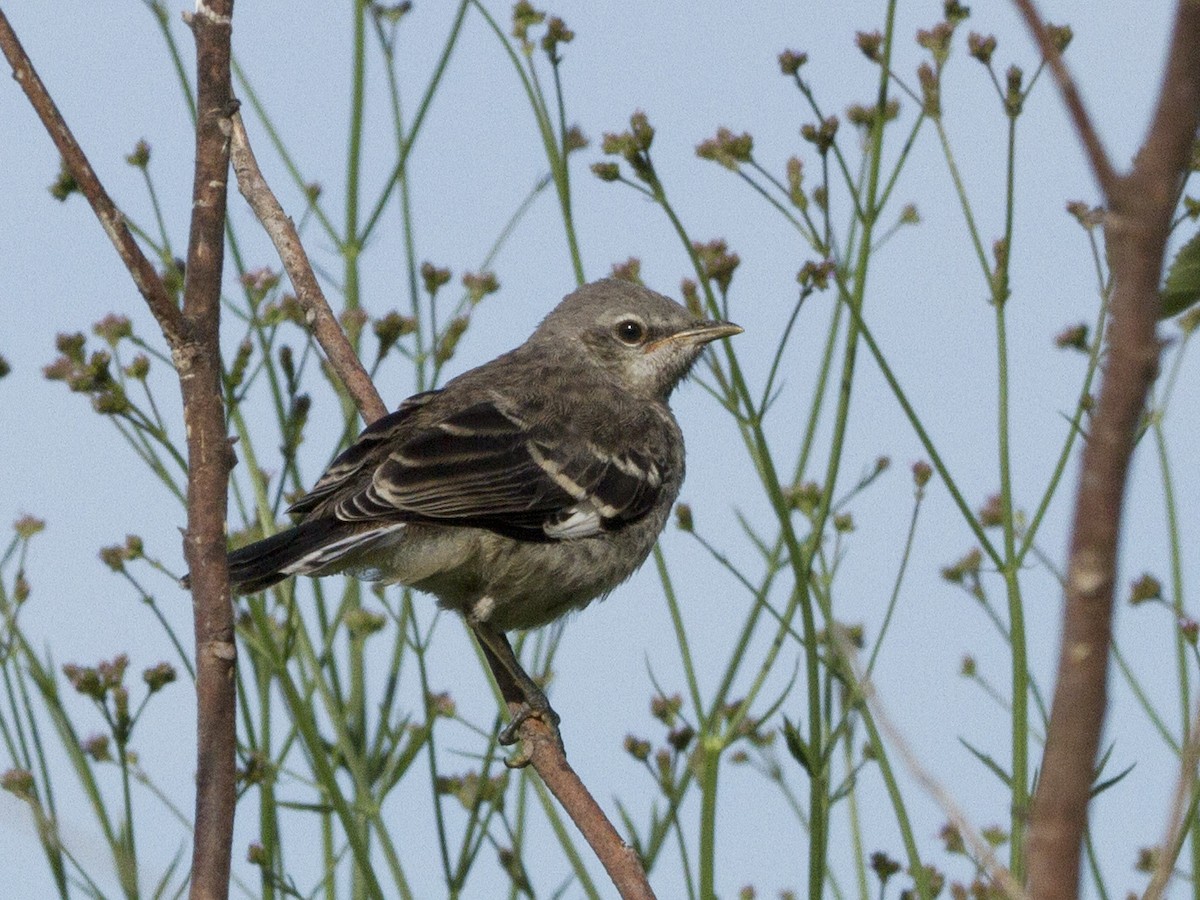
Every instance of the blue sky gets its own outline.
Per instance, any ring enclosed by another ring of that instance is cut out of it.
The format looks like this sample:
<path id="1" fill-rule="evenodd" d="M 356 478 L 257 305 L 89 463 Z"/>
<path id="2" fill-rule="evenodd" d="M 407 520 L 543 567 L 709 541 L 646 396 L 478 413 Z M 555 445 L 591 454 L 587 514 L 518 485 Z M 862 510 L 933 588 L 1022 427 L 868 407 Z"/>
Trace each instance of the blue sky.
<path id="1" fill-rule="evenodd" d="M 637 108 L 656 125 L 655 159 L 684 221 L 698 238 L 724 237 L 743 258 L 731 294 L 731 317 L 747 330 L 737 341 L 750 380 L 762 384 L 774 337 L 787 319 L 805 249 L 735 176 L 694 156 L 694 146 L 722 125 L 754 134 L 756 157 L 777 173 L 792 153 L 813 157 L 797 130 L 810 117 L 775 61 L 785 47 L 809 52 L 808 77 L 829 112 L 871 99 L 877 74 L 852 45 L 855 31 L 880 28 L 883 3 L 661 3 L 632 9 L 554 8 L 576 32 L 562 69 L 570 114 L 594 143 L 573 161 L 578 229 L 589 279 L 636 255 L 647 285 L 676 296 L 688 263 L 659 211 L 630 190 L 597 182 L 587 171 L 603 132 L 621 130 Z M 148 614 L 96 557 L 98 548 L 136 532 L 169 564 L 181 570 L 179 505 L 147 478 L 116 433 L 78 397 L 41 377 L 57 332 L 83 330 L 112 310 L 133 317 L 148 338 L 155 326 L 89 210 L 78 196 L 61 206 L 45 190 L 57 172 L 57 156 L 15 84 L 0 89 L 0 203 L 0 352 L 14 368 L 0 387 L 0 525 L 29 512 L 48 521 L 28 565 L 34 592 L 24 624 L 57 662 L 89 662 L 127 650 L 138 670 L 171 654 Z M 991 309 L 935 135 L 924 130 L 897 190 L 897 204 L 916 202 L 923 222 L 898 233 L 875 258 L 867 295 L 867 319 L 972 504 L 995 492 L 995 354 Z M 1051 345 L 1061 327 L 1094 317 L 1096 284 L 1084 235 L 1063 209 L 1068 200 L 1096 201 L 1095 188 L 1049 78 L 1043 78 L 1020 124 L 1015 270 L 1010 305 L 1016 491 L 1028 509 L 1049 474 L 1083 363 Z M 95 5 L 65 0 L 51 13 L 40 4 L 14 2 L 6 12 L 111 194 L 136 221 L 150 220 L 138 173 L 122 161 L 138 138 L 148 140 L 166 218 L 182 255 L 190 196 L 191 143 L 185 109 L 151 17 L 139 2 Z M 895 624 L 876 676 L 883 701 L 917 753 L 982 826 L 1006 820 L 1005 795 L 955 738 L 1007 756 L 1004 715 L 957 675 L 962 654 L 973 653 L 998 686 L 1006 684 L 1005 660 L 983 615 L 937 575 L 972 544 L 970 534 L 935 481 Z M 531 115 L 501 49 L 478 15 L 471 13 L 413 160 L 419 256 L 461 271 L 477 267 L 500 226 L 545 169 Z M 648 663 L 668 690 L 684 686 L 658 581 L 650 570 L 568 624 L 552 693 L 572 760 L 603 803 L 643 776 L 620 748 L 626 732 L 650 733 Z M 235 52 L 307 178 L 321 182 L 334 212 L 340 209 L 350 37 L 347 5 L 241 3 L 236 10 Z M 839 617 L 877 627 L 894 579 L 912 494 L 908 466 L 924 453 L 874 366 L 863 358 L 842 476 L 847 485 L 883 454 L 893 470 L 853 508 L 858 526 L 842 565 Z M 1068 57 L 1115 164 L 1123 168 L 1141 139 L 1158 79 L 1167 31 L 1165 4 L 1046 3 L 1045 15 L 1075 28 Z M 447 374 L 475 365 L 518 343 L 574 283 L 556 208 L 545 194 L 495 264 L 503 290 L 482 305 Z M 1140 765 L 1096 812 L 1113 890 L 1140 885 L 1131 869 L 1135 849 L 1159 839 L 1174 774 L 1121 682 L 1115 678 L 1114 766 Z M 729 767 L 724 785 L 718 889 L 725 897 L 752 881 L 763 895 L 803 884 L 803 839 L 779 800 L 754 773 Z M 768 515 L 732 427 L 701 388 L 691 384 L 673 402 L 690 446 L 684 494 L 704 531 L 746 559 L 730 510 L 764 523 Z M 987 242 L 1002 229 L 1004 121 L 982 68 L 965 54 L 961 34 L 943 91 L 946 127 Z M 669 528 L 664 540 L 701 658 L 722 659 L 748 600 L 691 540 Z M 1122 585 L 1146 569 L 1164 573 L 1167 559 L 1154 460 L 1144 449 L 1135 468 Z M 176 685 L 144 725 L 144 740 L 181 747 L 173 764 L 145 747 L 146 764 L 188 809 L 193 715 L 185 687 Z M 1134 666 L 1174 709 L 1166 616 L 1127 608 L 1118 612 L 1119 639 Z M 401 72 L 410 109 L 449 27 L 450 5 L 419 2 L 401 32 Z M 477 721 L 486 721 L 492 700 L 458 627 L 446 621 L 433 675 Z M 1057 647 L 1059 596 L 1052 579 L 1031 571 L 1026 582 L 1031 662 L 1047 690 Z M 810 302 L 785 362 L 784 403 L 803 409 L 828 303 L 827 294 Z M 0 854 L 29 884 L 48 884 L 27 815 L 0 793 Z M 1035 53 L 1008 4 L 977 2 L 966 28 L 998 35 L 997 61 L 1034 69 Z M 404 275 L 395 212 L 365 273 L 365 294 L 378 311 L 397 304 Z M 901 3 L 895 68 L 909 81 L 923 54 L 910 37 L 940 17 L 941 2 Z M 1176 421 L 1169 430 L 1182 511 L 1197 509 L 1198 448 Z M 366 183 L 382 181 L 389 137 L 382 88 L 370 89 Z M 255 119 L 247 120 L 259 157 L 290 212 L 302 209 Z M 1038 542 L 1052 558 L 1062 560 L 1072 474 Z M 229 202 L 256 265 L 278 265 L 236 194 Z M 313 477 L 337 438 L 335 422 L 313 423 L 305 446 Z M 869 845 L 900 854 L 886 808 L 869 809 Z M 914 787 L 919 838 L 931 848 L 944 816 Z M 164 579 L 153 589 L 186 634 L 191 616 L 187 596 Z M 99 858 L 102 851 L 86 820 L 63 825 L 81 858 Z M 143 843 L 151 859 L 169 860 L 182 838 L 164 818 L 161 845 Z M 378 386 L 391 406 L 415 389 L 394 370 Z M 1195 407 L 1197 367 L 1185 362 L 1176 405 Z M 784 447 L 799 434 L 799 419 L 781 411 L 770 427 Z M 178 423 L 177 394 L 162 372 L 164 414 Z M 332 247 L 314 230 L 310 254 L 332 267 Z M 426 809 L 403 824 L 419 849 Z M 234 850 L 238 862 L 253 831 L 244 815 Z M 490 897 L 484 883 L 473 883 L 465 896 Z M 1185 547 L 1196 524 L 1184 514 Z M 506 22 L 508 5 L 488 4 Z"/>

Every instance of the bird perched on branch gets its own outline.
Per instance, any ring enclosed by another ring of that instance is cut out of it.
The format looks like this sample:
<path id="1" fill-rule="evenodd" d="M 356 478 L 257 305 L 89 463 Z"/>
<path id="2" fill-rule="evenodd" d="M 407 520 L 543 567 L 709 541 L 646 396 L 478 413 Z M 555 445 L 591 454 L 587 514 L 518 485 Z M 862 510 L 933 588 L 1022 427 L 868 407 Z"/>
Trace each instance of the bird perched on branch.
<path id="1" fill-rule="evenodd" d="M 290 510 L 297 525 L 229 554 L 230 577 L 235 593 L 255 593 L 293 575 L 346 574 L 408 586 L 434 595 L 441 606 L 461 612 L 485 651 L 506 697 L 519 707 L 501 740 L 512 743 L 521 722 L 531 714 L 558 723 L 547 699 L 518 663 L 504 633 L 543 625 L 606 594 L 629 577 L 648 556 L 669 515 L 684 476 L 684 440 L 666 401 L 674 388 L 686 376 L 707 343 L 742 331 L 728 322 L 696 320 L 683 306 L 642 286 L 610 279 L 584 286 L 563 299 L 522 346 L 450 381 L 443 388 L 411 396 L 394 412 L 371 424 Z"/>

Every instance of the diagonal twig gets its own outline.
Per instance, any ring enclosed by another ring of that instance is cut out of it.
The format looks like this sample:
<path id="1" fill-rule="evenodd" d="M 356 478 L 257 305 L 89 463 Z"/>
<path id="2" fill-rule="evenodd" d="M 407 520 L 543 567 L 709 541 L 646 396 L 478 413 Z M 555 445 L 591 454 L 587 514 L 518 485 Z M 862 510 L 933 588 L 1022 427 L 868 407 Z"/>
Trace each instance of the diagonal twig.
<path id="1" fill-rule="evenodd" d="M 263 176 L 253 152 L 240 113 L 232 116 L 232 161 L 239 188 L 274 244 L 306 316 L 306 320 L 331 365 L 368 423 L 375 421 L 387 413 L 387 408 L 341 327 L 320 287 L 291 218 L 285 212 Z"/>
<path id="2" fill-rule="evenodd" d="M 1124 176 L 1113 172 L 1078 93 L 1031 0 L 1014 0 L 1046 55 L 1104 193 L 1106 246 L 1114 284 L 1105 368 L 1088 440 L 1084 447 L 1069 548 L 1063 628 L 1055 690 L 1040 777 L 1033 802 L 1027 850 L 1030 893 L 1035 899 L 1072 900 L 1078 896 L 1081 851 L 1094 768 L 1105 716 L 1117 554 L 1125 489 L 1136 436 L 1150 388 L 1157 374 L 1160 347 L 1156 333 L 1164 255 L 1180 180 L 1188 165 L 1200 115 L 1200 2 L 1178 1 L 1164 78 L 1152 122 L 1132 170 Z"/>
<path id="3" fill-rule="evenodd" d="M 182 313 L 167 292 L 161 278 L 143 252 L 126 225 L 124 217 L 104 188 L 30 60 L 2 9 L 0 9 L 0 48 L 13 71 L 13 77 L 20 84 L 59 152 L 64 165 L 91 206 L 158 322 L 170 346 L 174 348 L 182 342 L 184 325 Z"/>
<path id="4" fill-rule="evenodd" d="M 1063 100 L 1081 141 L 1088 156 L 1091 167 L 1104 195 L 1108 195 L 1119 177 L 1114 170 L 1081 97 L 1076 84 L 1036 7 L 1034 0 L 1013 0 L 1038 44 L 1043 57 L 1048 63 L 1063 96 Z"/>

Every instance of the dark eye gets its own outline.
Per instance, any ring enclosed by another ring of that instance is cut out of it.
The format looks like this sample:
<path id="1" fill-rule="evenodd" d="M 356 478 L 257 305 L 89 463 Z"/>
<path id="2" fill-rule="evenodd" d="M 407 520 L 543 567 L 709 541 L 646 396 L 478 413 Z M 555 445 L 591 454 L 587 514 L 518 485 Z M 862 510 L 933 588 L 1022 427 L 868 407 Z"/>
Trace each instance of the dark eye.
<path id="1" fill-rule="evenodd" d="M 629 319 L 619 322 L 616 327 L 616 335 L 623 342 L 627 344 L 634 345 L 640 342 L 643 338 L 645 334 L 645 328 L 642 323 L 636 320 Z"/>

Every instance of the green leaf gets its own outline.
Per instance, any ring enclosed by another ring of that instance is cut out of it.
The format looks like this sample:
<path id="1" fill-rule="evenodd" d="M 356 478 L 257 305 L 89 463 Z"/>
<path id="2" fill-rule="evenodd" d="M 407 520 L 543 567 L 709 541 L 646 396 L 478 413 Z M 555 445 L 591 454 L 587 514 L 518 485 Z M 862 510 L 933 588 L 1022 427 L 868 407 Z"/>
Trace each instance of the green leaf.
<path id="1" fill-rule="evenodd" d="M 849 795 L 855 788 L 858 774 L 865 765 L 867 761 L 864 759 L 857 763 L 852 769 L 840 786 L 831 794 L 829 803 L 831 807 L 839 801 Z"/>
<path id="2" fill-rule="evenodd" d="M 856 778 L 852 775 L 845 779 L 837 789 L 830 795 L 829 804 L 832 807 L 849 795 L 856 785 Z"/>
<path id="3" fill-rule="evenodd" d="M 1098 781 L 1108 763 L 1115 748 L 1115 742 L 1112 742 L 1102 755 L 1093 772 L 1093 782 Z"/>
<path id="4" fill-rule="evenodd" d="M 618 814 L 625 828 L 626 840 L 632 848 L 639 859 L 645 859 L 645 851 L 635 824 L 625 807 L 618 799 L 617 802 Z M 651 811 L 657 819 L 657 809 Z M 653 823 L 651 830 L 653 832 Z"/>
<path id="5" fill-rule="evenodd" d="M 1104 791 L 1121 781 L 1136 766 L 1136 762 L 1132 764 L 1115 776 L 1101 782 L 1100 779 L 1115 747 L 1115 742 L 1108 747 L 1095 769 L 1093 775 L 1093 784 L 1088 797 L 1094 798 Z"/>
<path id="6" fill-rule="evenodd" d="M 785 717 L 783 730 L 787 746 L 790 753 L 800 764 L 811 778 L 814 770 L 813 761 L 811 757 L 811 750 L 800 735 L 797 727 Z"/>
<path id="7" fill-rule="evenodd" d="M 1200 232 L 1197 232 L 1178 252 L 1168 268 L 1161 296 L 1162 308 L 1159 316 L 1163 319 L 1173 317 L 1188 309 L 1200 300 Z"/>
<path id="8" fill-rule="evenodd" d="M 1104 791 L 1118 783 L 1136 767 L 1136 762 L 1130 764 L 1127 768 L 1112 778 L 1097 784 L 1090 790 L 1089 798 L 1094 798 Z"/>
<path id="9" fill-rule="evenodd" d="M 993 758 L 979 750 L 973 746 L 963 738 L 958 738 L 962 745 L 990 770 L 1003 782 L 1005 786 L 1011 788 L 1012 782 L 1011 778 L 1008 774 Z"/>
<path id="10" fill-rule="evenodd" d="M 152 897 L 156 900 L 169 896 L 170 882 L 184 857 L 184 853 L 189 849 L 185 846 L 180 849 L 173 858 L 160 879 L 153 892 Z"/>

